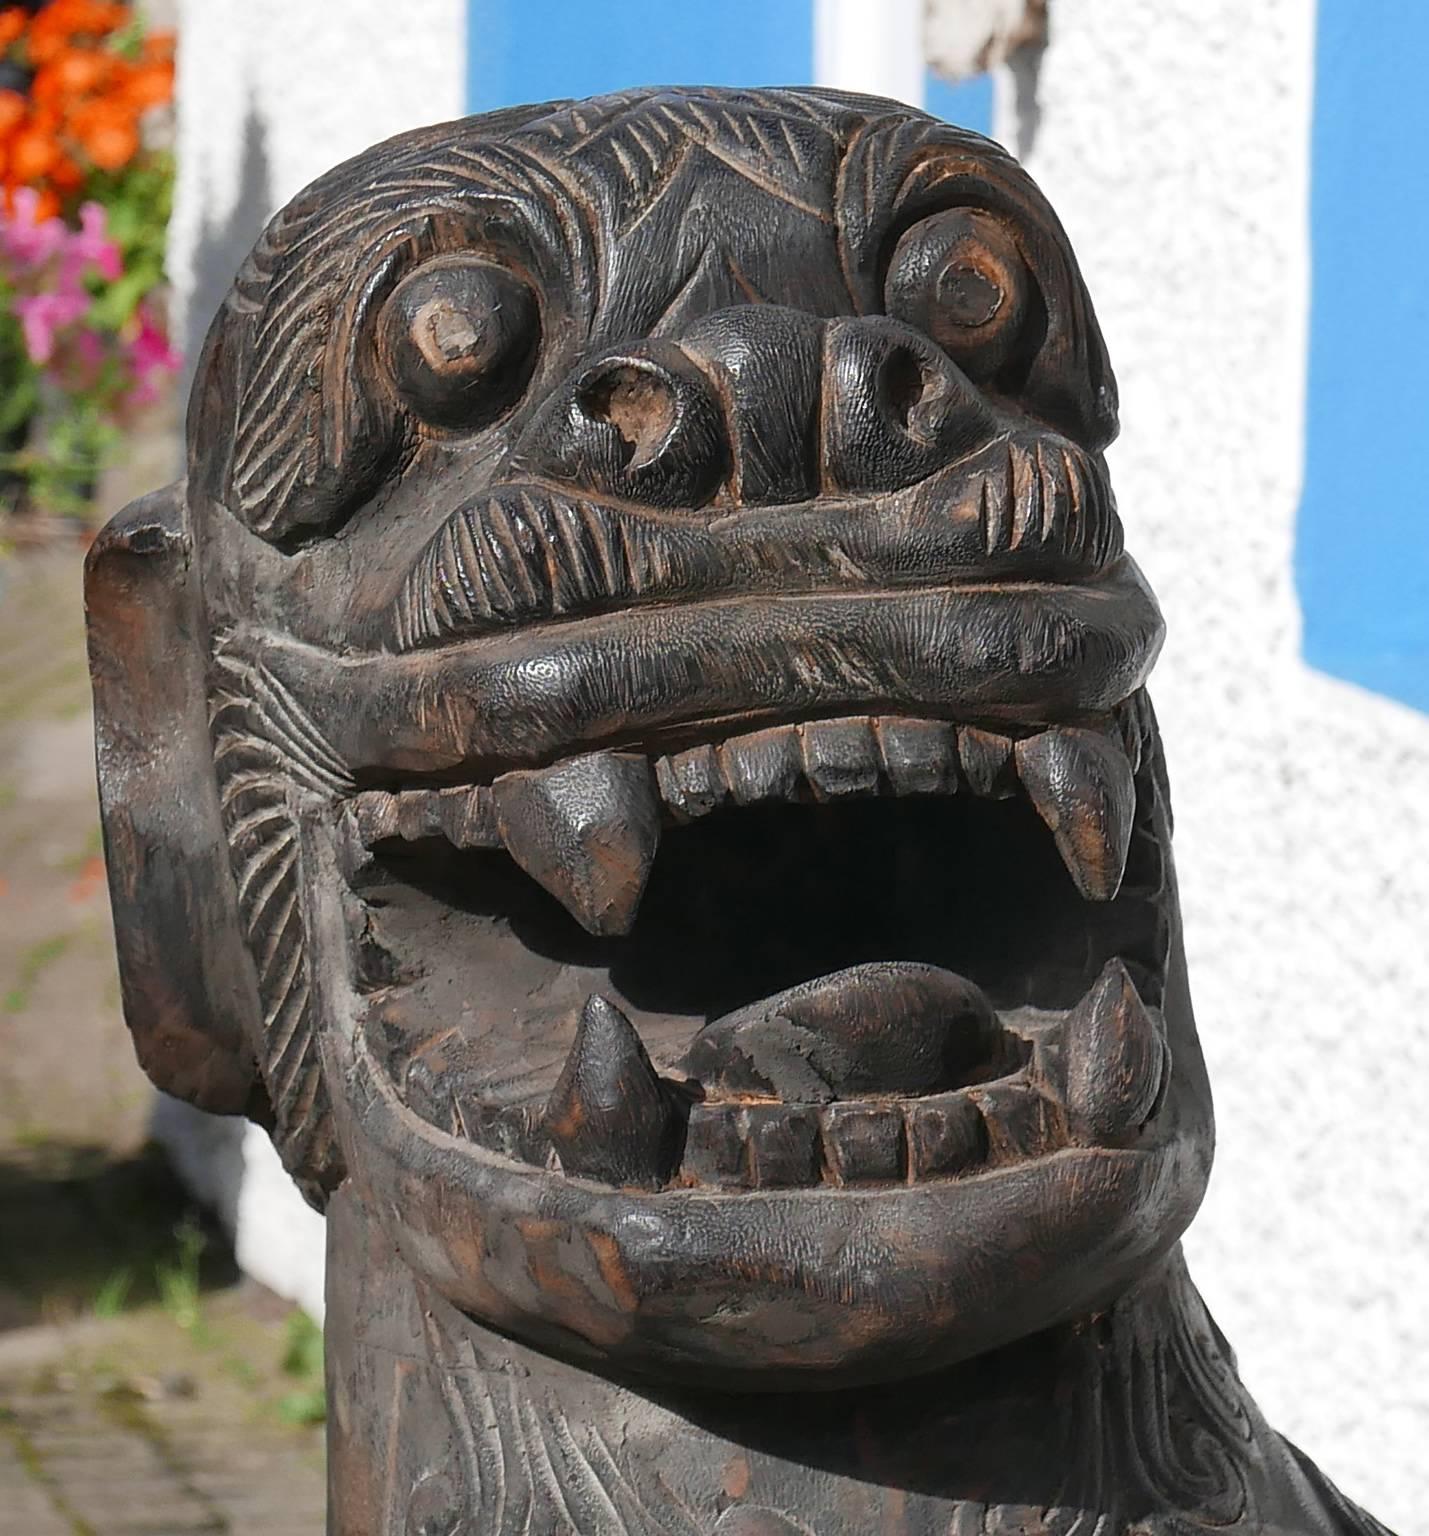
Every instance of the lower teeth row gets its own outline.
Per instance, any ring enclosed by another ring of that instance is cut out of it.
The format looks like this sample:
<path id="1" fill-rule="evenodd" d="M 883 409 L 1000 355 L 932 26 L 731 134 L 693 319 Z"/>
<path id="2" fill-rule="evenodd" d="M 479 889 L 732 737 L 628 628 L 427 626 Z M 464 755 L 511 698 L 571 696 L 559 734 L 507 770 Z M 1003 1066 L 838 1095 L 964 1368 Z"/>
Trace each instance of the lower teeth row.
<path id="1" fill-rule="evenodd" d="M 917 1182 L 968 1173 L 984 1167 L 1040 1155 L 1065 1142 L 1065 1132 L 1059 1111 L 1026 1082 L 1010 1080 L 967 1090 L 899 1102 L 842 1102 L 819 1107 L 776 1104 L 696 1105 L 691 1109 L 680 1181 L 740 1189 Z"/>
<path id="2" fill-rule="evenodd" d="M 1171 1064 L 1159 1024 L 1145 1005 L 1123 961 L 1112 960 L 1075 1006 L 1040 1038 L 1030 1063 L 1009 1076 L 922 1096 L 852 1099 L 815 1104 L 746 1099 L 694 1100 L 691 1087 L 658 1076 L 636 1031 L 621 1011 L 598 994 L 587 1000 L 562 1074 L 543 1109 L 452 1105 L 452 1131 L 509 1157 L 613 1186 L 658 1189 L 673 1185 L 741 1189 L 923 1182 L 1040 1156 L 1068 1145 L 1118 1146 L 1133 1143 L 1162 1100 Z"/>
<path id="3" fill-rule="evenodd" d="M 1024 1079 L 1006 1079 L 955 1092 L 905 1100 L 844 1101 L 818 1106 L 770 1102 L 693 1104 L 689 1107 L 682 1158 L 664 1185 L 736 1190 L 922 1182 L 961 1175 L 1044 1154 L 1066 1143 L 1065 1115 Z M 457 1134 L 514 1159 L 557 1170 L 563 1168 L 544 1130 L 540 1111 L 511 1105 L 501 1110 L 453 1110 L 452 1127 Z"/>

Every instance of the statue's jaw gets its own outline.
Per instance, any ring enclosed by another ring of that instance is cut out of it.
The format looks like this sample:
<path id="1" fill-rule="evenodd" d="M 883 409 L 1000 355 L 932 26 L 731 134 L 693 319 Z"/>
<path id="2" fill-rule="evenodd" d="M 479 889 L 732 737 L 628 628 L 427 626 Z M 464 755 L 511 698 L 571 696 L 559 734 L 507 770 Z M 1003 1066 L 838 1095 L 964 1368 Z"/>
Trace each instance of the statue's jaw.
<path id="1" fill-rule="evenodd" d="M 1167 1039 L 1195 1041 L 1183 984 L 1166 985 L 1177 928 L 1154 726 L 1139 694 L 1114 711 L 1055 728 L 978 726 L 928 718 L 863 716 L 704 732 L 673 751 L 589 752 L 476 784 L 359 791 L 326 828 L 333 868 L 343 870 L 352 984 L 324 1043 L 348 1165 L 412 1264 L 461 1307 L 536 1342 L 656 1373 L 695 1364 L 709 1377 L 759 1387 L 805 1372 L 819 1386 L 896 1376 L 949 1363 L 1104 1303 L 1165 1251 L 1190 1221 L 1205 1180 L 1204 1128 L 1180 1097 Z"/>

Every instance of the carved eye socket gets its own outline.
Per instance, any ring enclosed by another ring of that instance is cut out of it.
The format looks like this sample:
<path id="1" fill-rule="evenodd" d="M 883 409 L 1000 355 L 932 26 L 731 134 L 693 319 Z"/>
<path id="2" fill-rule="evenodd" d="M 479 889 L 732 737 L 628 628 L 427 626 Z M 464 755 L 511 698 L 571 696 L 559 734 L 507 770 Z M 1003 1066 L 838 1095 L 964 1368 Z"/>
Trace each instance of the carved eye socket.
<path id="1" fill-rule="evenodd" d="M 388 299 L 380 321 L 378 347 L 400 398 L 421 419 L 446 427 L 477 427 L 497 417 L 516 397 L 528 379 L 534 359 L 540 323 L 535 295 L 526 283 L 506 269 L 477 258 L 457 256 L 432 260 L 402 280 Z"/>
<path id="2" fill-rule="evenodd" d="M 906 232 L 895 249 L 885 283 L 885 307 L 889 314 L 919 329 L 936 341 L 971 378 L 981 383 L 994 377 L 1012 357 L 1024 328 L 1032 284 L 1027 268 L 1006 226 L 993 217 L 972 209 L 954 209 L 925 218 Z"/>

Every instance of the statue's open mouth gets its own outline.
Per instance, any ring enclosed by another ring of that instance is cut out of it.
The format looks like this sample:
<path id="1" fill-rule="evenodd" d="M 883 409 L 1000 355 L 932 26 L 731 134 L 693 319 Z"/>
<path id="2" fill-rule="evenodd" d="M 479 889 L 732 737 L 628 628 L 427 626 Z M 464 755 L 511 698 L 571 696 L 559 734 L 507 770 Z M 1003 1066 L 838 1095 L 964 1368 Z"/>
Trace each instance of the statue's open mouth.
<path id="1" fill-rule="evenodd" d="M 724 737 L 654 757 L 630 751 L 584 754 L 482 786 L 362 793 L 351 802 L 352 835 L 373 854 L 356 879 L 367 906 L 365 969 L 374 982 L 366 1034 L 409 1107 L 438 1128 L 515 1160 L 618 1186 L 730 1189 L 889 1184 L 959 1177 L 1053 1152 L 1089 1135 L 1108 1145 L 1135 1144 L 1152 1114 L 1169 1067 L 1159 1026 L 1168 934 L 1162 910 L 1164 869 L 1149 778 L 1135 788 L 1148 728 L 1140 696 L 1098 722 L 1017 734 L 935 720 L 869 716 L 787 724 Z M 1098 1052 L 1117 1055 L 1115 1093 L 1106 1086 Z"/>
<path id="2" fill-rule="evenodd" d="M 815 603 L 839 605 L 842 639 L 860 622 L 878 634 L 877 654 L 917 658 L 929 681 L 926 712 L 888 713 L 860 678 L 805 674 L 816 708 L 771 713 L 725 668 L 718 698 L 680 696 L 681 646 L 706 647 L 715 602 L 517 630 L 419 654 L 449 699 L 429 762 L 409 762 L 399 737 L 362 725 L 362 705 L 320 721 L 356 772 L 328 834 L 352 966 L 349 1004 L 326 1009 L 325 1047 L 346 1158 L 410 1262 L 478 1317 L 528 1337 L 646 1371 L 696 1363 L 716 1381 L 806 1370 L 828 1385 L 944 1364 L 1095 1305 L 1171 1245 L 1199 1201 L 1204 1165 L 1174 1093 L 1177 1019 L 1191 1029 L 1181 973 L 1158 737 L 1149 711 L 1138 685 L 1160 637 L 1133 566 L 1120 561 L 1099 584 L 973 586 L 768 600 L 757 621 L 806 623 Z M 542 654 L 558 656 L 534 729 L 574 720 L 571 746 L 503 766 L 461 746 L 461 674 L 488 700 L 501 669 L 537 677 Z M 412 655 L 342 661 L 342 687 L 322 687 L 314 652 L 269 652 L 276 675 L 301 663 L 303 696 L 391 700 Z M 620 738 L 605 739 L 592 693 L 654 623 L 665 625 Z M 951 634 L 1021 632 L 1023 670 L 1011 676 L 1005 656 L 937 644 L 938 614 Z M 1000 676 L 1013 700 L 1000 712 L 985 703 Z M 1034 608 L 1060 621 L 1029 627 Z"/>

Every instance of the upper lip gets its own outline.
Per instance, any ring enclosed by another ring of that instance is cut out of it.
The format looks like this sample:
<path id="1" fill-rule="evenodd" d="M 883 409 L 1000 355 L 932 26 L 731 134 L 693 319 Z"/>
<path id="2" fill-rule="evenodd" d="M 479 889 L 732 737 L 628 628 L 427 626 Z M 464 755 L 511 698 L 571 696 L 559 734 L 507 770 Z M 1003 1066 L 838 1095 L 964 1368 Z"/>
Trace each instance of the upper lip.
<path id="1" fill-rule="evenodd" d="M 1056 723 L 1110 710 L 1143 684 L 1157 656 L 1165 626 L 1136 564 L 1124 555 L 1089 581 L 965 581 L 890 588 L 848 587 L 812 592 L 730 595 L 709 600 L 624 608 L 571 623 L 545 623 L 451 642 L 431 651 L 339 653 L 244 625 L 228 633 L 219 646 L 259 661 L 279 684 L 309 702 L 315 726 L 361 784 L 376 785 L 419 775 L 452 782 L 548 762 L 584 749 L 635 743 L 654 749 L 719 720 L 756 725 L 880 711 L 969 720 Z"/>
<path id="2" fill-rule="evenodd" d="M 500 484 L 451 512 L 427 544 L 377 623 L 379 641 L 398 651 L 639 604 L 783 591 L 926 585 L 957 581 L 1085 579 L 1108 567 L 1122 551 L 1122 534 L 1103 465 L 1070 440 L 1039 430 L 1017 428 L 909 486 L 861 496 L 832 495 L 793 505 L 671 511 L 610 501 L 533 480 Z"/>

